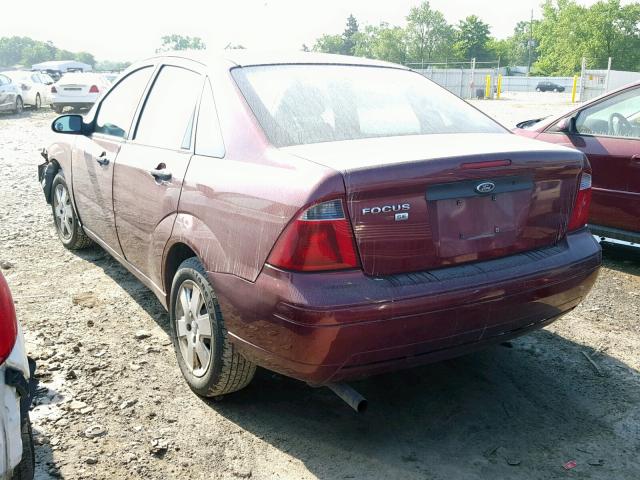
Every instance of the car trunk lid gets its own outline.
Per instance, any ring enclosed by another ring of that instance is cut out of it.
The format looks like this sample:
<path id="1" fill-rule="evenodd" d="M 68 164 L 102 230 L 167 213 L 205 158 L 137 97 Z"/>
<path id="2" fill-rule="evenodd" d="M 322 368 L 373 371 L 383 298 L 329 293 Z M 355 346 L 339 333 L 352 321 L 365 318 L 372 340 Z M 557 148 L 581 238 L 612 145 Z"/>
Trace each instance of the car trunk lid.
<path id="1" fill-rule="evenodd" d="M 347 205 L 364 271 L 371 276 L 418 271 L 503 256 L 554 244 L 565 236 L 576 194 L 583 155 L 573 150 L 506 134 L 449 134 L 380 138 L 295 146 L 282 149 L 298 156 L 341 171 L 344 177 Z"/>

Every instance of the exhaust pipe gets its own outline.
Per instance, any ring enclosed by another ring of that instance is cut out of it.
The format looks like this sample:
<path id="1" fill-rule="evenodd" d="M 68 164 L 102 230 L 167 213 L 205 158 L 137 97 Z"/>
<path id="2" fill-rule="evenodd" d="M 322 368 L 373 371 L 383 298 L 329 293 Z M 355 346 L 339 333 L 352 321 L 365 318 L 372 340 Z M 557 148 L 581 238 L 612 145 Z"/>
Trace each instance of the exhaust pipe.
<path id="1" fill-rule="evenodd" d="M 344 383 L 330 383 L 325 385 L 344 401 L 354 410 L 359 413 L 363 413 L 366 409 L 368 405 L 368 401 L 354 389 L 350 386 Z"/>

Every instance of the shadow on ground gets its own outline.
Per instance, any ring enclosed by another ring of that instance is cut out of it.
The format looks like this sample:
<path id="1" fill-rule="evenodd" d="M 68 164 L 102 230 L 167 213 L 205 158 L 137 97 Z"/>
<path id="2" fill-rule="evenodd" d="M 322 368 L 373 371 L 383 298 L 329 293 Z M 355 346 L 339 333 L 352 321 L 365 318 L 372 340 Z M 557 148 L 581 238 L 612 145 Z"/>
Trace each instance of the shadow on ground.
<path id="1" fill-rule="evenodd" d="M 323 479 L 475 479 L 498 478 L 539 479 L 566 478 L 640 478 L 640 385 L 638 373 L 619 361 L 545 330 L 541 330 L 500 346 L 441 363 L 372 378 L 352 384 L 369 400 L 369 410 L 364 414 L 356 414 L 326 388 L 314 389 L 300 382 L 261 369 L 247 388 L 220 401 L 201 400 L 211 409 L 263 441 L 299 460 L 313 476 Z M 167 315 L 155 296 L 106 253 L 96 247 L 78 255 L 100 267 L 155 319 L 168 332 Z M 605 255 L 607 266 L 632 273 L 640 270 L 640 261 L 618 258 L 619 253 Z M 569 472 L 562 465 L 574 459 L 578 465 Z M 600 368 L 600 375 L 583 353 L 587 354 Z"/>
<path id="2" fill-rule="evenodd" d="M 638 425 L 640 420 L 638 377 L 624 365 L 546 331 L 539 331 L 510 343 L 512 348 L 500 346 L 446 362 L 368 379 L 353 384 L 369 401 L 369 411 L 360 415 L 353 412 L 327 389 L 313 389 L 299 382 L 262 371 L 248 388 L 220 402 L 210 402 L 210 407 L 243 428 L 302 461 L 311 473 L 320 478 L 471 478 L 558 478 L 567 475 L 562 464 L 575 459 L 578 465 L 572 472 L 582 478 L 640 478 Z M 605 376 L 600 377 L 584 356 L 583 351 L 599 364 Z"/>
<path id="3" fill-rule="evenodd" d="M 603 266 L 626 273 L 634 275 L 640 275 L 640 247 L 629 247 L 625 246 L 602 243 L 603 255 Z"/>
<path id="4" fill-rule="evenodd" d="M 79 257 L 92 263 L 102 269 L 105 274 L 111 278 L 139 305 L 149 314 L 168 335 L 170 334 L 169 318 L 167 312 L 152 292 L 138 280 L 116 260 L 101 248 L 96 246 L 87 249 L 73 252 Z"/>

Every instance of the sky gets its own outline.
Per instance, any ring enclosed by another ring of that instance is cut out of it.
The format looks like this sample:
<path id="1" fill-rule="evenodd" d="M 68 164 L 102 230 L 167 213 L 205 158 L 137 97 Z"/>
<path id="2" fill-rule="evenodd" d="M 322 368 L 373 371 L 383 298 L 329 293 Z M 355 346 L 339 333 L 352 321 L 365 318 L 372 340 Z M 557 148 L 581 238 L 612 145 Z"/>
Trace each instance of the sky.
<path id="1" fill-rule="evenodd" d="M 300 49 L 303 42 L 311 47 L 317 37 L 325 33 L 342 33 L 348 15 L 352 13 L 362 25 L 385 21 L 393 25 L 403 25 L 410 8 L 421 4 L 420 0 L 323 0 L 317 1 L 297 0 L 111 0 L 104 2 L 56 2 L 49 0 L 33 0 L 28 2 L 29 18 L 25 17 L 25 3 L 8 0 L 0 0 L 4 5 L 0 8 L 3 18 L 21 18 L 25 21 L 0 22 L 0 36 L 25 36 L 44 41 L 52 41 L 57 47 L 73 51 L 89 51 L 99 60 L 133 61 L 152 55 L 161 43 L 161 36 L 173 33 L 201 37 L 209 49 L 221 49 L 230 43 L 239 44 L 252 49 L 285 50 Z M 509 36 L 518 21 L 530 18 L 532 8 L 536 17 L 540 17 L 540 0 L 431 0 L 431 6 L 444 14 L 450 24 L 474 13 L 491 26 L 491 34 L 499 39 Z M 580 4 L 591 5 L 596 0 L 578 0 Z"/>

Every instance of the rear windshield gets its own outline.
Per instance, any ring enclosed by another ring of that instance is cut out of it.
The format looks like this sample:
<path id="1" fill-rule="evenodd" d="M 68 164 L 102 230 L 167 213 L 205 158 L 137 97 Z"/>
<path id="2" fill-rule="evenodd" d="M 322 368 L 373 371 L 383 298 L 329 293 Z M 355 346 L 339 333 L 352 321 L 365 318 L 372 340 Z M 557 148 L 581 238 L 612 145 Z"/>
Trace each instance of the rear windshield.
<path id="1" fill-rule="evenodd" d="M 232 75 L 272 144 L 277 147 L 324 142 L 394 136 L 453 133 L 505 133 L 502 127 L 457 97 L 417 73 L 391 68 L 332 65 L 271 65 L 233 69 Z"/>

